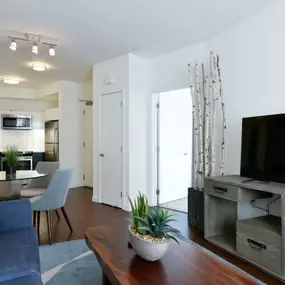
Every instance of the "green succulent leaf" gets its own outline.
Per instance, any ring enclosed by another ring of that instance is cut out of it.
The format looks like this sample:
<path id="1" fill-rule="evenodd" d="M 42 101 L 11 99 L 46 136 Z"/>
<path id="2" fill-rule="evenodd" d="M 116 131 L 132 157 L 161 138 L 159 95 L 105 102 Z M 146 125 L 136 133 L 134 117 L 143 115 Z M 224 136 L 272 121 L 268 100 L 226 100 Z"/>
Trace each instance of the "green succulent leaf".
<path id="1" fill-rule="evenodd" d="M 179 230 L 176 229 L 171 226 L 170 223 L 177 221 L 174 219 L 175 215 L 169 213 L 169 211 L 160 207 L 156 207 L 150 208 L 146 196 L 139 192 L 139 194 L 134 201 L 129 200 L 131 205 L 132 213 L 132 225 L 140 235 L 150 235 L 155 238 L 161 238 L 172 239 L 179 244 L 178 239 L 174 236 L 179 236 L 180 234 Z"/>
<path id="2" fill-rule="evenodd" d="M 178 240 L 175 236 L 169 234 L 167 237 L 170 239 L 174 240 L 179 246 L 180 244 Z"/>
<path id="3" fill-rule="evenodd" d="M 147 226 L 149 226 L 149 223 L 147 219 L 144 219 L 138 216 L 134 216 L 134 219 L 141 222 Z"/>

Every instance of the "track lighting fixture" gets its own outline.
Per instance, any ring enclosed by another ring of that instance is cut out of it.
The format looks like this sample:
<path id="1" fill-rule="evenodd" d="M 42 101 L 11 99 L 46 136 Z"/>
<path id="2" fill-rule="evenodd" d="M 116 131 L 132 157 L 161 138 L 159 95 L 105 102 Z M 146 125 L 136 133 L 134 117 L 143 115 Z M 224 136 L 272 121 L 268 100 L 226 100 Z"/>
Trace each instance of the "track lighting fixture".
<path id="1" fill-rule="evenodd" d="M 32 52 L 35 54 L 38 54 L 38 45 L 35 43 L 34 43 L 32 48 Z"/>
<path id="2" fill-rule="evenodd" d="M 12 51 L 16 51 L 17 48 L 17 44 L 14 39 L 11 39 L 10 48 Z"/>
<path id="3" fill-rule="evenodd" d="M 49 55 L 51 56 L 55 56 L 55 50 L 54 46 L 50 46 L 49 51 Z"/>
<path id="4" fill-rule="evenodd" d="M 55 56 L 56 52 L 55 53 L 55 48 L 58 46 L 55 44 L 42 41 L 42 36 L 38 35 L 30 34 L 25 34 L 25 36 L 24 38 L 12 37 L 7 37 L 9 38 L 11 42 L 10 44 L 10 48 L 12 51 L 16 51 L 17 47 L 16 39 L 18 41 L 30 42 L 33 43 L 32 50 L 33 53 L 38 54 L 39 52 L 39 46 L 41 45 L 50 47 L 49 48 L 49 55 L 51 56 Z"/>

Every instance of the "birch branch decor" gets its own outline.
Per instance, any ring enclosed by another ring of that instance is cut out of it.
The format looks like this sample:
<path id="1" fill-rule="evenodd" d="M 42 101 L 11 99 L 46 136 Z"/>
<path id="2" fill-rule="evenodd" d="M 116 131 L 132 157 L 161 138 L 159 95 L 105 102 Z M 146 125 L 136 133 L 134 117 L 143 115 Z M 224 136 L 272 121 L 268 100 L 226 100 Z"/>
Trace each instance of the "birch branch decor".
<path id="1" fill-rule="evenodd" d="M 221 104 L 222 112 L 222 133 L 221 152 L 221 157 L 220 174 L 223 175 L 224 175 L 224 170 L 225 152 L 225 134 L 227 126 L 226 125 L 225 106 L 223 96 L 223 91 L 221 75 L 220 66 L 220 62 L 219 55 L 217 55 L 217 66 L 219 82 L 219 91 Z"/>
<path id="2" fill-rule="evenodd" d="M 193 83 L 193 69 L 191 64 L 188 64 L 189 79 L 190 83 L 190 88 L 192 99 L 192 110 L 193 120 L 193 124 L 194 132 L 193 130 L 194 140 L 194 145 L 197 146 L 199 145 L 199 137 L 197 121 L 197 117 L 196 98 L 196 89 Z M 199 155 L 198 151 L 195 151 L 194 154 L 194 184 L 197 190 L 199 188 L 198 177 L 198 169 L 199 159 Z"/>
<path id="3" fill-rule="evenodd" d="M 215 175 L 216 171 L 216 167 L 219 167 L 221 175 L 224 175 L 224 169 L 226 142 L 225 133 L 227 128 L 226 123 L 226 119 L 225 106 L 223 96 L 223 90 L 219 56 L 211 52 L 210 57 L 209 71 L 206 72 L 204 64 L 188 64 L 189 78 L 190 87 L 192 99 L 193 129 L 194 128 L 193 134 L 194 156 L 194 185 L 199 191 L 203 191 L 204 183 L 204 178 Z M 219 141 L 221 141 L 220 148 L 216 147 L 219 145 Z M 217 128 L 217 125 L 221 125 L 221 128 Z M 219 162 L 220 166 L 217 166 L 217 162 Z M 220 133 L 216 132 L 221 129 Z"/>

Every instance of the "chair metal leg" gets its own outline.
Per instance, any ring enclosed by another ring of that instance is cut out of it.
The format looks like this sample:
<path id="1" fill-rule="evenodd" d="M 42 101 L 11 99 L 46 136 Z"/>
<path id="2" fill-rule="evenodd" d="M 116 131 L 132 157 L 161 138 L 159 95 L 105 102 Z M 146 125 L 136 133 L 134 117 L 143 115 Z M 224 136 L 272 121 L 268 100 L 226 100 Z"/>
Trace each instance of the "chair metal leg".
<path id="1" fill-rule="evenodd" d="M 36 218 L 37 222 L 37 230 L 38 238 L 38 242 L 40 242 L 40 211 L 38 211 L 37 214 L 37 220 Z"/>
<path id="2" fill-rule="evenodd" d="M 37 212 L 33 211 L 33 227 L 36 227 L 36 220 Z"/>
<path id="3" fill-rule="evenodd" d="M 60 219 L 60 215 L 57 209 L 55 211 L 58 219 Z"/>
<path id="4" fill-rule="evenodd" d="M 61 210 L 64 217 L 66 221 L 71 232 L 73 232 L 73 230 L 70 222 L 66 212 L 63 206 L 61 209 Z"/>
<path id="5" fill-rule="evenodd" d="M 48 232 L 49 241 L 49 245 L 51 245 L 52 236 L 51 231 L 51 222 L 50 215 L 50 211 L 46 211 L 47 220 Z"/>

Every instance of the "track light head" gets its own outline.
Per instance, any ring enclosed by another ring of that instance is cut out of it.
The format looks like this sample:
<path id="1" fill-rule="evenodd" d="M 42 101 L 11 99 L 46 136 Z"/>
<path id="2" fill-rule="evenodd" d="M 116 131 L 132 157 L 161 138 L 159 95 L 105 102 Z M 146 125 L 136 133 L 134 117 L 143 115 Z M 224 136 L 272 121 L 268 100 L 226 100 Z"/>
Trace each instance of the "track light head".
<path id="1" fill-rule="evenodd" d="M 11 39 L 10 49 L 13 51 L 16 51 L 17 47 L 17 44 L 14 39 Z"/>
<path id="2" fill-rule="evenodd" d="M 55 56 L 55 50 L 54 46 L 50 46 L 49 51 L 49 55 L 51 56 Z"/>
<path id="3" fill-rule="evenodd" d="M 38 44 L 34 43 L 32 48 L 32 52 L 35 54 L 38 54 Z"/>

